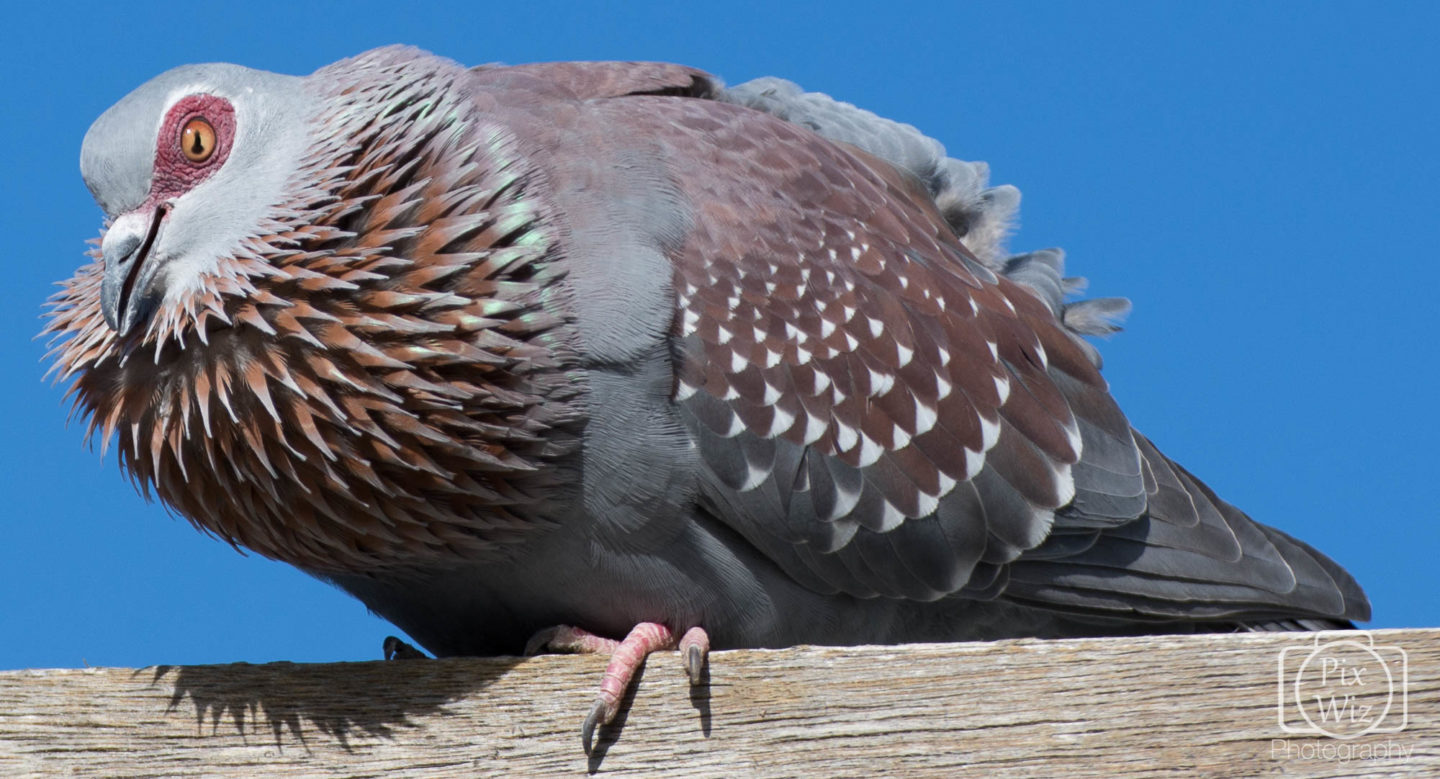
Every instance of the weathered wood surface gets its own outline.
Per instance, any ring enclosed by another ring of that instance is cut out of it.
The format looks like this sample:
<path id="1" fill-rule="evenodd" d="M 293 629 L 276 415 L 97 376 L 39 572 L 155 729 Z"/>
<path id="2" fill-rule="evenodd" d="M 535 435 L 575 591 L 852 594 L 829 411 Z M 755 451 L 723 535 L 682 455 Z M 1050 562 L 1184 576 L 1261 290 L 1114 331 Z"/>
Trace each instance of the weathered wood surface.
<path id="1" fill-rule="evenodd" d="M 1292 672 L 1314 647 L 1315 634 L 1246 634 L 727 652 L 714 654 L 707 686 L 690 691 L 674 653 L 654 656 L 617 722 L 602 730 L 596 755 L 584 756 L 577 732 L 603 668 L 603 658 L 565 656 L 299 665 L 287 664 L 17 671 L 0 673 L 0 776 L 420 776 L 646 774 L 733 776 L 814 775 L 1073 776 L 1318 776 L 1440 776 L 1440 629 L 1374 631 L 1379 660 L 1354 645 L 1325 648 L 1316 657 L 1359 667 L 1357 703 L 1383 704 L 1388 669 L 1395 695 L 1381 727 L 1393 727 L 1408 713 L 1403 729 L 1345 739 L 1285 732 L 1276 711 L 1282 650 Z M 1321 643 L 1368 634 L 1325 633 Z M 1402 670 L 1397 649 L 1409 654 Z"/>

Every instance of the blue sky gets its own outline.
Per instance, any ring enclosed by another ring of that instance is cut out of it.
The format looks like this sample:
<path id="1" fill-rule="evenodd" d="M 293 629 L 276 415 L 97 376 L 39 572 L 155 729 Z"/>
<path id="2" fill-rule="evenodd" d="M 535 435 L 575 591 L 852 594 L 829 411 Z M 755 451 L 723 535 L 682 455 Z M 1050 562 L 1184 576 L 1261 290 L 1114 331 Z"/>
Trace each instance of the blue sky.
<path id="1" fill-rule="evenodd" d="M 1130 296 L 1136 305 L 1126 331 L 1102 345 L 1113 390 L 1138 429 L 1253 517 L 1304 538 L 1349 567 L 1372 596 L 1376 627 L 1440 625 L 1437 435 L 1434 251 L 1440 219 L 1440 157 L 1437 152 L 1440 5 L 1191 3 L 887 3 L 825 3 L 774 11 L 767 4 L 729 3 L 693 13 L 682 4 L 416 4 L 399 14 L 399 4 L 81 4 L 10 10 L 0 47 L 6 77 L 2 209 L 7 278 L 0 290 L 3 509 L 0 515 L 0 667 L 375 659 L 389 627 L 345 595 L 280 564 L 238 553 L 139 497 L 114 464 L 83 446 L 81 426 L 66 427 L 62 390 L 43 381 L 40 304 L 77 265 L 101 218 L 77 174 L 78 149 L 90 121 L 129 90 L 169 67 L 190 62 L 226 61 L 297 74 L 381 44 L 407 42 L 470 64 L 565 59 L 660 59 L 698 65 L 734 83 L 772 73 L 912 124 L 943 141 L 954 156 L 989 161 L 996 181 L 1016 184 L 1025 193 L 1014 250 L 1063 246 L 1073 272 L 1091 277 L 1093 294 Z"/>

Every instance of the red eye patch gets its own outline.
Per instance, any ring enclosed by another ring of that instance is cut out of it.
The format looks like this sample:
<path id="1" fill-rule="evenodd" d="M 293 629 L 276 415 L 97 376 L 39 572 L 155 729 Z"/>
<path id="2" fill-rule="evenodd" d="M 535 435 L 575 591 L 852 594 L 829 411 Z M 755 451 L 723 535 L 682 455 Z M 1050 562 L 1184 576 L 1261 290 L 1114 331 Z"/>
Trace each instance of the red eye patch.
<path id="1" fill-rule="evenodd" d="M 158 134 L 151 192 L 143 207 L 151 207 L 160 202 L 180 196 L 207 178 L 223 165 L 231 149 L 235 134 L 235 117 L 233 107 L 229 101 L 213 95 L 197 94 L 180 99 L 168 112 Z M 213 149 L 200 160 L 195 159 L 194 134 L 197 119 L 208 125 L 213 135 L 206 141 L 213 144 Z"/>

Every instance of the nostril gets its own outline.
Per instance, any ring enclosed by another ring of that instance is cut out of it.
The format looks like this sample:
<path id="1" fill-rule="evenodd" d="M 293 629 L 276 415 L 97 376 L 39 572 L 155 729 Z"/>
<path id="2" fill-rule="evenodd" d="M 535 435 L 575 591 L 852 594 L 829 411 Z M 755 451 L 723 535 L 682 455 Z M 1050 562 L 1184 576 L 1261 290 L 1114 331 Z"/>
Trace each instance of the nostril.
<path id="1" fill-rule="evenodd" d="M 117 267 L 124 267 L 138 255 L 137 250 L 143 241 L 140 235 L 128 235 L 118 240 L 114 247 L 107 247 L 108 251 L 105 252 L 107 262 L 113 261 Z"/>

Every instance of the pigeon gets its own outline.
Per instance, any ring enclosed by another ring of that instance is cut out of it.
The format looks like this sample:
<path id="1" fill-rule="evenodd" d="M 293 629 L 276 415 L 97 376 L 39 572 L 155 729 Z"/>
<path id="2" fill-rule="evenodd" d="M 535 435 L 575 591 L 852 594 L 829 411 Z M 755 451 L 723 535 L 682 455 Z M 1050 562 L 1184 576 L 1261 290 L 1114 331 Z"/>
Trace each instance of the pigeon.
<path id="1" fill-rule="evenodd" d="M 581 734 L 587 749 L 648 653 L 677 647 L 694 683 L 711 649 L 1247 630 L 1343 628 L 1370 617 L 1367 596 L 1341 567 L 1300 540 L 1249 519 L 1134 430 L 1111 396 L 1092 337 L 1117 331 L 1126 300 L 1082 299 L 1058 249 L 1010 255 L 1004 247 L 1020 194 L 916 129 L 774 77 L 730 87 L 694 67 L 644 62 L 574 62 L 469 68 L 411 47 L 378 48 L 298 78 L 219 63 L 175 68 L 144 84 L 101 115 L 83 139 L 80 172 L 106 218 L 97 249 L 49 303 L 53 369 L 93 437 L 115 443 L 123 471 L 202 531 L 335 584 L 438 656 L 590 651 L 612 656 Z"/>

